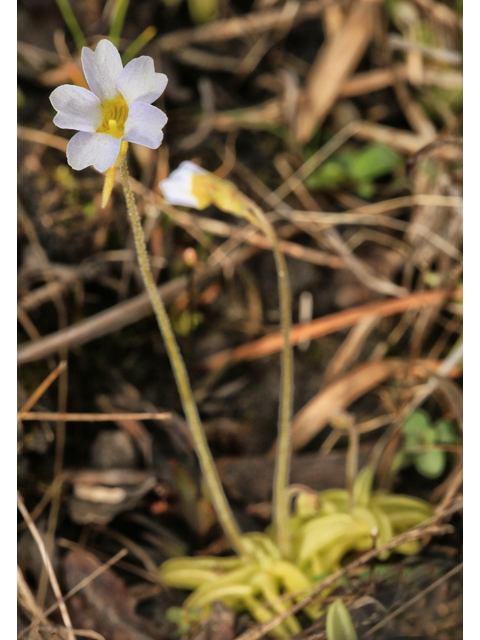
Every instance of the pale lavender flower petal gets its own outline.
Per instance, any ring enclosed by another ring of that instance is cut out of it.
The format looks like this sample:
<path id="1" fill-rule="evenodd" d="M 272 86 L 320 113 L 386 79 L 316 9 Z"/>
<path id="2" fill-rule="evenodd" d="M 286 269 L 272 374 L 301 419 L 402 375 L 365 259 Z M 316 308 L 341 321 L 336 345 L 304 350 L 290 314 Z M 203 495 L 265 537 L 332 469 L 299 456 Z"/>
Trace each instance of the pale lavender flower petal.
<path id="1" fill-rule="evenodd" d="M 65 129 L 72 129 L 87 132 L 95 132 L 99 127 L 102 120 L 100 101 L 98 97 L 90 91 L 82 87 L 78 87 L 73 85 L 62 85 L 54 90 L 50 96 L 50 100 L 53 106 L 58 112 L 53 121 L 56 126 Z"/>
<path id="2" fill-rule="evenodd" d="M 173 205 L 190 207 L 198 209 L 199 205 L 198 199 L 193 195 L 191 190 L 192 184 L 192 175 L 208 173 L 205 169 L 189 161 L 185 161 L 180 164 L 178 168 L 172 172 L 168 178 L 160 182 L 159 186 L 163 194 L 165 199 L 168 203 Z"/>
<path id="3" fill-rule="evenodd" d="M 159 109 L 148 104 L 137 102 L 129 104 L 129 114 L 125 126 L 123 141 L 136 143 L 156 150 L 161 143 L 163 138 L 163 133 L 162 129 L 168 120 L 166 115 Z"/>
<path id="4" fill-rule="evenodd" d="M 84 74 L 91 91 L 100 98 L 101 101 L 111 99 L 119 95 L 117 87 L 117 82 L 122 71 L 123 67 L 120 55 L 115 46 L 109 40 L 101 40 L 94 51 L 86 47 L 83 48 L 81 56 Z"/>
<path id="5" fill-rule="evenodd" d="M 138 102 L 150 104 L 157 100 L 164 90 L 168 81 L 167 76 L 161 73 L 156 73 L 154 69 L 154 62 L 152 58 L 147 56 L 142 56 L 129 62 L 125 67 L 119 76 L 117 86 L 127 103 Z"/>
<path id="6" fill-rule="evenodd" d="M 67 160 L 69 165 L 76 170 L 80 170 L 92 165 L 100 172 L 104 172 L 114 164 L 120 150 L 121 143 L 121 139 L 104 133 L 93 133 L 79 132 L 72 137 L 67 146 Z"/>

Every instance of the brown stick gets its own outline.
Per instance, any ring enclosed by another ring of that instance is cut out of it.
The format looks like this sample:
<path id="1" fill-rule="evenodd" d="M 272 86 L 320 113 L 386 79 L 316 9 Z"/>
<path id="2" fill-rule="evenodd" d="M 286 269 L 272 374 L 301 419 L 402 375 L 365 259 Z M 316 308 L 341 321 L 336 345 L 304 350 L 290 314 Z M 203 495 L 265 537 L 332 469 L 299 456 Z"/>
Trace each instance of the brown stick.
<path id="1" fill-rule="evenodd" d="M 123 421 L 131 420 L 135 421 L 142 420 L 167 420 L 171 418 L 172 414 L 168 412 L 148 413 L 123 413 L 125 412 L 100 414 L 96 413 L 66 413 L 44 412 L 31 412 L 21 415 L 21 419 L 24 421 L 42 420 L 46 421 L 91 422 Z"/>
<path id="2" fill-rule="evenodd" d="M 160 38 L 158 44 L 160 50 L 164 52 L 175 50 L 195 43 L 220 41 L 243 37 L 273 29 L 277 29 L 289 25 L 292 19 L 291 14 L 282 8 L 269 11 L 251 13 L 244 16 L 216 21 L 206 25 L 177 31 Z M 293 20 L 295 24 L 301 21 L 319 16 L 327 5 L 332 3 L 332 0 L 314 0 L 300 4 Z"/>
<path id="3" fill-rule="evenodd" d="M 134 323 L 148 316 L 152 313 L 151 303 L 146 292 L 135 297 L 62 330 L 56 332 L 34 342 L 30 342 L 20 347 L 17 354 L 17 365 L 41 359 L 54 353 L 67 346 L 71 348 L 82 345 Z M 165 304 L 169 304 L 179 296 L 186 288 L 189 281 L 187 277 L 181 277 L 159 287 L 159 292 Z M 218 276 L 222 271 L 223 265 L 217 264 L 196 275 L 195 283 L 199 287 L 203 287 L 214 277 Z M 250 258 L 256 250 L 248 246 L 231 254 L 230 258 L 231 264 L 234 266 Z"/>
<path id="4" fill-rule="evenodd" d="M 376 1 L 358 0 L 352 7 L 344 23 L 339 31 L 321 47 L 316 59 L 309 72 L 304 92 L 304 100 L 299 109 L 296 126 L 296 135 L 299 140 L 304 142 L 308 140 L 317 126 L 321 124 L 335 102 L 345 81 L 359 63 L 373 35 L 373 26 L 377 8 Z"/>
<path id="5" fill-rule="evenodd" d="M 450 299 L 460 299 L 463 294 L 463 286 L 453 291 L 442 289 L 414 293 L 403 298 L 370 303 L 362 306 L 332 314 L 328 316 L 316 319 L 310 322 L 293 326 L 291 332 L 291 344 L 295 345 L 302 341 L 315 339 L 339 330 L 350 327 L 367 316 L 386 317 L 410 310 L 439 304 Z M 236 348 L 222 351 L 206 359 L 203 364 L 206 368 L 213 370 L 232 363 L 248 360 L 254 360 L 278 352 L 282 346 L 282 337 L 280 332 L 277 332 Z"/>

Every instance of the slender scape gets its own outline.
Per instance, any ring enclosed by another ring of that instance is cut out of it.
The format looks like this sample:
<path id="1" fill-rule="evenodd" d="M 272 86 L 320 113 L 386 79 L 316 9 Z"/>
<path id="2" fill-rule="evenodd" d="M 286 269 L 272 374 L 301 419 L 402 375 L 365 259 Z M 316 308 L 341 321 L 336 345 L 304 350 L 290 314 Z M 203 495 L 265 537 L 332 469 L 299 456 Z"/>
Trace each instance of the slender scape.
<path id="1" fill-rule="evenodd" d="M 122 181 L 128 211 L 131 220 L 138 260 L 142 275 L 169 357 L 176 381 L 183 408 L 194 440 L 198 457 L 209 493 L 218 518 L 234 550 L 239 554 L 248 555 L 241 536 L 241 532 L 231 510 L 222 487 L 202 426 L 182 356 L 179 350 L 169 319 L 153 278 L 148 257 L 142 225 L 130 183 L 126 153 L 121 166 Z"/>
<path id="2" fill-rule="evenodd" d="M 240 194 L 247 208 L 244 217 L 261 229 L 272 242 L 278 277 L 281 328 L 283 337 L 283 347 L 281 355 L 281 371 L 280 400 L 278 424 L 278 444 L 275 468 L 273 492 L 273 521 L 277 543 L 283 558 L 290 558 L 290 547 L 288 523 L 289 513 L 289 496 L 287 490 L 289 482 L 289 477 L 291 453 L 291 429 L 293 386 L 293 353 L 290 340 L 291 320 L 291 291 L 287 268 L 284 255 L 280 249 L 277 236 L 270 222 L 262 210 L 252 201 L 242 194 Z"/>

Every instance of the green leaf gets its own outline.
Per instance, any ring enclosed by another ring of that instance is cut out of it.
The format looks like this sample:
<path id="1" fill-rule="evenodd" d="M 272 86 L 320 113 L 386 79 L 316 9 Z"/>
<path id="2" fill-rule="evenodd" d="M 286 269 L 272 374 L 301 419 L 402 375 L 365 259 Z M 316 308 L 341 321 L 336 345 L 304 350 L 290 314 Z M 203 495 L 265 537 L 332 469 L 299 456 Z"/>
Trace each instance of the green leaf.
<path id="1" fill-rule="evenodd" d="M 396 452 L 390 464 L 389 470 L 389 474 L 395 476 L 399 471 L 410 463 L 410 459 L 408 455 L 402 450 Z"/>
<path id="2" fill-rule="evenodd" d="M 67 26 L 69 29 L 75 41 L 78 51 L 81 52 L 82 48 L 87 45 L 84 35 L 70 5 L 69 0 L 56 0 L 57 5 Z"/>
<path id="3" fill-rule="evenodd" d="M 112 14 L 112 18 L 110 28 L 109 36 L 112 43 L 117 47 L 123 27 L 130 0 L 116 0 Z"/>
<path id="4" fill-rule="evenodd" d="M 448 420 L 444 419 L 439 419 L 435 424 L 437 442 L 443 444 L 455 444 L 458 440 L 458 435 L 454 426 L 452 422 Z"/>
<path id="5" fill-rule="evenodd" d="M 305 183 L 306 187 L 311 190 L 330 189 L 336 188 L 344 183 L 347 178 L 347 174 L 344 167 L 338 161 L 332 161 L 326 163 L 308 177 Z"/>
<path id="6" fill-rule="evenodd" d="M 209 22 L 217 18 L 219 13 L 219 5 L 218 0 L 188 0 L 188 7 L 191 19 L 196 24 L 201 24 Z"/>
<path id="7" fill-rule="evenodd" d="M 375 194 L 376 190 L 374 184 L 370 182 L 362 182 L 357 185 L 355 191 L 359 197 L 367 200 L 372 198 Z"/>
<path id="8" fill-rule="evenodd" d="M 437 449 L 428 452 L 417 454 L 415 457 L 415 467 L 420 474 L 431 479 L 435 479 L 442 475 L 446 464 L 446 457 L 445 452 Z"/>
<path id="9" fill-rule="evenodd" d="M 405 440 L 406 447 L 412 447 L 419 444 L 423 444 L 425 441 L 425 434 L 431 427 L 431 423 L 429 414 L 423 410 L 420 409 L 415 411 L 408 417 L 403 426 L 402 430 Z"/>
<path id="10" fill-rule="evenodd" d="M 357 153 L 351 163 L 349 170 L 350 177 L 356 182 L 363 183 L 372 181 L 387 174 L 402 165 L 402 157 L 389 147 L 385 145 L 377 144 L 368 144 L 363 148 L 361 152 Z"/>
<path id="11" fill-rule="evenodd" d="M 434 427 L 429 425 L 428 427 L 424 429 L 421 433 L 423 439 L 422 444 L 433 445 L 437 443 L 437 433 Z"/>
<path id="12" fill-rule="evenodd" d="M 157 31 L 155 27 L 149 26 L 132 42 L 122 55 L 122 62 L 124 66 L 137 55 L 142 48 L 146 46 L 151 39 L 156 35 Z"/>
<path id="13" fill-rule="evenodd" d="M 21 108 L 25 103 L 26 99 L 24 94 L 18 86 L 17 87 L 17 108 Z"/>
<path id="14" fill-rule="evenodd" d="M 167 620 L 174 623 L 178 623 L 182 621 L 185 617 L 185 614 L 181 608 L 173 606 L 166 610 L 166 616 Z"/>
<path id="15" fill-rule="evenodd" d="M 176 334 L 182 337 L 185 337 L 189 335 L 200 325 L 204 318 L 204 316 L 201 312 L 185 309 L 181 311 L 178 317 L 172 320 L 172 325 Z"/>
<path id="16" fill-rule="evenodd" d="M 327 611 L 326 624 L 326 630 L 327 640 L 357 640 L 357 635 L 348 610 L 341 599 L 336 599 L 329 607 Z"/>

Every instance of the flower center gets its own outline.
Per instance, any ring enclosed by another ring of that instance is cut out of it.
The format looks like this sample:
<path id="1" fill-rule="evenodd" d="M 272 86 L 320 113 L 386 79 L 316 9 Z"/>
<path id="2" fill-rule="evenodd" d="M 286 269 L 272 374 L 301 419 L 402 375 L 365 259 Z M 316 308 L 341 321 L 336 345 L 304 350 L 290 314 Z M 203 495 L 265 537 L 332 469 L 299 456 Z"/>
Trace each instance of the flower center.
<path id="1" fill-rule="evenodd" d="M 100 126 L 97 130 L 98 133 L 106 133 L 120 139 L 123 136 L 125 123 L 127 119 L 129 111 L 128 105 L 122 96 L 117 97 L 106 101 L 101 104 L 102 114 L 102 122 Z"/>

